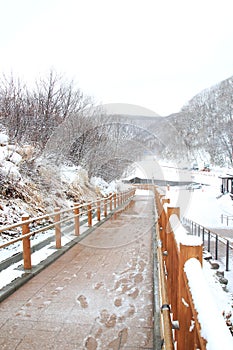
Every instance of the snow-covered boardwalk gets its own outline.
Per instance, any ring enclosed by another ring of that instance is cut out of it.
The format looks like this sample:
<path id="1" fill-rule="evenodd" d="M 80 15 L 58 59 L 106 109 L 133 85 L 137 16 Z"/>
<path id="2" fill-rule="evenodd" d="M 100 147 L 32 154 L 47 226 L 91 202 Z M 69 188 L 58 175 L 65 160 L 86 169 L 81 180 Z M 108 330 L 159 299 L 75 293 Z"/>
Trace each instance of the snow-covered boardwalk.
<path id="1" fill-rule="evenodd" d="M 33 349 L 90 349 L 132 349 L 152 349 L 156 348 L 153 342 L 154 335 L 153 312 L 153 251 L 152 246 L 153 224 L 153 197 L 149 195 L 137 195 L 129 208 L 117 214 L 96 229 L 88 236 L 48 267 L 0 304 L 0 349 L 18 350 Z"/>

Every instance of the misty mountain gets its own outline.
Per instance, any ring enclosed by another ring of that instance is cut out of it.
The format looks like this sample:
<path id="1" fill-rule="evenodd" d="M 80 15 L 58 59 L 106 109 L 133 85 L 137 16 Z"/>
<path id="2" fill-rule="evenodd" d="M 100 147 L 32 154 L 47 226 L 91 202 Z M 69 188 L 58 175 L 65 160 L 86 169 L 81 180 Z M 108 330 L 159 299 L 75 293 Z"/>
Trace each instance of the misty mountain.
<path id="1" fill-rule="evenodd" d="M 185 160 L 189 162 L 200 160 L 207 161 L 213 165 L 228 166 L 233 166 L 233 76 L 211 87 L 200 92 L 184 105 L 179 113 L 175 113 L 165 117 L 156 116 L 134 115 L 115 115 L 119 122 L 132 124 L 145 129 L 158 140 L 159 149 L 155 144 L 155 152 L 162 158 L 171 159 L 176 161 Z"/>

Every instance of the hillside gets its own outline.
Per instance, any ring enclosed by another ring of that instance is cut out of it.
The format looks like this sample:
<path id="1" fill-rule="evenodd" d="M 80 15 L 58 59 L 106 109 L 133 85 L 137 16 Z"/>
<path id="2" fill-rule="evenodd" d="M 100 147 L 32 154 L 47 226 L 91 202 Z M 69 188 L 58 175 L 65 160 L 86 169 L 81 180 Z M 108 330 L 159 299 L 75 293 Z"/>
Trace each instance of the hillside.
<path id="1" fill-rule="evenodd" d="M 191 161 L 196 161 L 200 160 L 205 161 L 213 165 L 233 167 L 233 141 L 232 137 L 233 133 L 233 76 L 216 85 L 202 91 L 191 99 L 180 111 L 165 118 L 163 123 L 152 126 L 153 130 L 158 130 L 163 142 L 166 146 L 164 150 L 165 157 L 177 160 L 178 159 L 184 157 Z"/>
<path id="2" fill-rule="evenodd" d="M 31 216 L 37 216 L 44 213 L 53 212 L 55 207 L 66 208 L 72 206 L 74 202 L 82 203 L 91 200 L 95 200 L 98 196 L 102 196 L 111 191 L 115 190 L 114 184 L 110 185 L 100 179 L 96 178 L 89 179 L 86 170 L 81 167 L 73 166 L 63 166 L 61 167 L 52 165 L 39 158 L 33 158 L 33 147 L 29 145 L 18 146 L 10 143 L 8 135 L 4 133 L 0 133 L 0 196 L 1 200 L 0 209 L 0 225 L 9 225 L 21 220 L 22 215 L 26 212 Z M 5 232 L 4 235 L 11 234 L 17 234 L 17 232 Z"/>
<path id="3" fill-rule="evenodd" d="M 213 165 L 232 166 L 233 142 L 232 138 L 233 132 L 233 77 L 228 79 L 207 90 L 202 91 L 187 103 L 180 112 L 164 117 L 145 109 L 127 105 L 129 113 L 113 114 L 104 114 L 101 107 L 96 108 L 91 101 L 72 85 L 68 86 L 52 71 L 47 80 L 41 81 L 41 88 L 37 91 L 31 91 L 15 82 L 13 78 L 0 83 L 0 157 L 1 208 L 0 206 L 1 223 L 7 224 L 17 220 L 25 209 L 32 215 L 52 210 L 56 206 L 70 206 L 73 201 L 85 201 L 90 198 L 94 198 L 108 187 L 108 183 L 121 178 L 135 161 L 139 161 L 145 154 L 150 154 L 161 160 L 165 159 L 189 163 L 201 158 Z M 94 178 L 102 178 L 100 189 L 89 181 Z"/>

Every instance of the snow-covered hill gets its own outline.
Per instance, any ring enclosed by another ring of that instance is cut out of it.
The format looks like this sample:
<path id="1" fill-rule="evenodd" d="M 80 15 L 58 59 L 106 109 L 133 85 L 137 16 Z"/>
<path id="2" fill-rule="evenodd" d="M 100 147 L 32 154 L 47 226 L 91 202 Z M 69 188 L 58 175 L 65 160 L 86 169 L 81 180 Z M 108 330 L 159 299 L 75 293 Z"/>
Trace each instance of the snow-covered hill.
<path id="1" fill-rule="evenodd" d="M 11 144 L 6 131 L 0 133 L 0 196 L 1 200 L 0 207 L 0 225 L 9 225 L 21 220 L 22 215 L 26 212 L 31 216 L 36 216 L 53 211 L 55 207 L 63 208 L 72 206 L 74 202 L 78 202 L 82 203 L 90 200 L 94 200 L 99 196 L 103 196 L 118 189 L 119 185 L 115 183 L 109 184 L 99 178 L 94 178 L 89 181 L 88 175 L 86 170 L 79 166 L 59 166 L 52 165 L 45 159 L 38 157 L 34 154 L 34 148 L 30 145 L 25 145 L 21 146 Z M 10 232 L 6 232 L 1 238 L 6 234 L 16 235 L 18 230 Z"/>

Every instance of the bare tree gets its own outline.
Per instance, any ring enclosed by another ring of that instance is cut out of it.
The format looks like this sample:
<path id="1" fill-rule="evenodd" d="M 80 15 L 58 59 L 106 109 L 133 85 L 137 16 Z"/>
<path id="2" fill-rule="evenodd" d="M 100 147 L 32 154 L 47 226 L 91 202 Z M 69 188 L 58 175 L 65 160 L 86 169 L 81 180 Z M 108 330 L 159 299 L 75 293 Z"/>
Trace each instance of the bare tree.
<path id="1" fill-rule="evenodd" d="M 199 154 L 208 153 L 212 163 L 218 165 L 233 165 L 232 154 L 233 156 L 233 77 L 232 77 L 209 89 L 204 90 L 199 94 L 193 97 L 171 121 L 176 130 L 177 134 L 176 144 L 174 144 L 174 138 L 167 138 L 167 142 L 169 146 L 170 154 L 176 158 L 180 157 L 182 154 L 186 153 L 189 159 L 193 159 Z"/>

